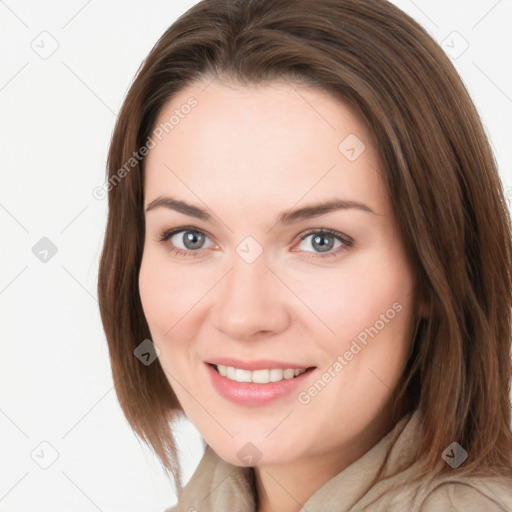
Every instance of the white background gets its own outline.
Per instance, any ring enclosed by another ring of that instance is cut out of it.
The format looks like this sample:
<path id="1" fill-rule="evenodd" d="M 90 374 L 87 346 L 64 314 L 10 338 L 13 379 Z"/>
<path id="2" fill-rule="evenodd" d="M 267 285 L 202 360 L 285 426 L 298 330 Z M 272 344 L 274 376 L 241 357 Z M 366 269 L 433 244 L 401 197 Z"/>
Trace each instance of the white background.
<path id="1" fill-rule="evenodd" d="M 137 441 L 123 416 L 115 396 L 105 340 L 99 316 L 96 294 L 97 268 L 106 216 L 107 201 L 94 199 L 92 190 L 103 183 L 108 145 L 118 110 L 140 63 L 170 24 L 196 2 L 180 0 L 136 2 L 81 0 L 48 2 L 0 0 L 0 227 L 1 231 L 0 296 L 1 333 L 0 372 L 0 512 L 37 511 L 132 511 L 161 512 L 176 501 L 171 488 L 150 451 Z M 494 149 L 508 195 L 512 197 L 511 153 L 512 117 L 512 0 L 451 1 L 401 0 L 394 2 L 421 23 L 451 55 L 481 114 Z M 197 463 L 201 452 L 197 431 L 184 423 L 180 436 L 186 480 Z M 58 252 L 44 264 L 31 251 L 42 237 L 50 238 Z M 54 449 L 59 456 L 47 470 L 40 467 L 51 462 Z M 51 56 L 43 54 L 59 45 Z"/>

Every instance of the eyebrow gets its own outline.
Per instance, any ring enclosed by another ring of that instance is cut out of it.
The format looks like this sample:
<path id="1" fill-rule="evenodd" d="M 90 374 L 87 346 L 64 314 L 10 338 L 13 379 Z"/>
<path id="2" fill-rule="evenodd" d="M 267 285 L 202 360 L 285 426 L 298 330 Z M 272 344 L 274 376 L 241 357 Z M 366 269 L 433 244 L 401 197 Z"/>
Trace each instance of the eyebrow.
<path id="1" fill-rule="evenodd" d="M 357 201 L 337 199 L 326 201 L 282 212 L 277 217 L 275 224 L 288 225 L 312 218 L 318 217 L 337 210 L 357 209 L 375 215 L 379 215 L 371 208 L 365 204 Z M 159 196 L 146 206 L 145 212 L 148 212 L 157 208 L 166 208 L 207 222 L 212 220 L 212 216 L 207 210 L 202 208 L 171 197 L 163 196 Z"/>

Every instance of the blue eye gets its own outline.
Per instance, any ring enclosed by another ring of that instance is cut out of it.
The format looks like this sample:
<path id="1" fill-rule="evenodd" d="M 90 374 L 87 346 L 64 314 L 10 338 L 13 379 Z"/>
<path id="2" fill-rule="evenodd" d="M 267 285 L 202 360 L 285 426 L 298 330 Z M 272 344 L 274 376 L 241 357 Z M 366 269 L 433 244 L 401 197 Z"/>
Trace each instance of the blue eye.
<path id="1" fill-rule="evenodd" d="M 308 245 L 314 249 L 315 255 L 314 257 L 328 257 L 337 256 L 339 252 L 343 251 L 352 246 L 353 246 L 353 240 L 347 236 L 333 230 L 327 229 L 320 229 L 315 231 L 311 231 L 301 236 L 301 241 L 299 247 L 307 239 L 311 238 Z M 310 252 L 302 248 L 306 252 Z"/>
<path id="2" fill-rule="evenodd" d="M 158 238 L 158 242 L 168 243 L 170 252 L 181 257 L 193 257 L 200 256 L 203 249 L 207 249 L 213 247 L 217 247 L 212 243 L 205 247 L 205 242 L 210 239 L 204 232 L 196 228 L 182 228 L 184 227 L 166 231 Z M 301 236 L 298 246 L 307 245 L 305 241 L 310 238 L 309 246 L 314 251 L 309 251 L 303 247 L 299 250 L 305 252 L 313 252 L 315 258 L 333 257 L 353 246 L 353 240 L 349 237 L 336 231 L 322 228 L 323 229 L 312 230 Z"/>
<path id="3" fill-rule="evenodd" d="M 205 233 L 194 228 L 180 229 L 171 230 L 163 233 L 159 240 L 162 243 L 170 242 L 170 252 L 174 253 L 179 256 L 191 256 L 193 257 L 199 255 L 199 250 L 204 248 L 204 242 L 208 238 Z M 182 247 L 179 246 L 180 243 Z"/>

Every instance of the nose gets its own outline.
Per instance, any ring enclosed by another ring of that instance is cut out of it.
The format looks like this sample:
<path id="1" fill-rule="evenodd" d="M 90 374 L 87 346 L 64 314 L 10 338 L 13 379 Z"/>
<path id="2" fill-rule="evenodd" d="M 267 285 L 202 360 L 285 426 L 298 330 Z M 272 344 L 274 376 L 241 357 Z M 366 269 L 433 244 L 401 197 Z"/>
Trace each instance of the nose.
<path id="1" fill-rule="evenodd" d="M 287 291 L 285 286 L 267 266 L 267 261 L 262 254 L 255 262 L 248 263 L 236 254 L 230 271 L 218 285 L 214 299 L 215 303 L 212 309 L 212 320 L 215 327 L 226 336 L 238 340 L 252 340 L 263 335 L 277 334 L 287 329 L 290 319 L 286 296 Z"/>

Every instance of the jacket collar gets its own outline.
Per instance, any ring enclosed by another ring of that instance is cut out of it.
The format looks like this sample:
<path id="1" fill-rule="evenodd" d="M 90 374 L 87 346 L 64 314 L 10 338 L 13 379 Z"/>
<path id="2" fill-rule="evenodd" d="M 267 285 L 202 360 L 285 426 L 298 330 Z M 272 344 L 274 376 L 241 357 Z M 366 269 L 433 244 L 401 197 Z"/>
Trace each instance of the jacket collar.
<path id="1" fill-rule="evenodd" d="M 384 476 L 390 475 L 402 468 L 414 463 L 415 453 L 410 446 L 415 446 L 421 427 L 419 412 L 406 414 L 386 436 L 360 458 L 323 485 L 303 506 L 309 512 L 317 512 L 336 509 L 340 512 L 348 512 L 352 506 L 363 498 L 371 487 L 381 468 Z M 229 510 L 235 512 L 256 512 L 256 505 L 254 499 L 254 468 L 233 465 L 220 458 L 208 444 L 196 470 L 183 490 L 179 500 L 178 511 L 189 511 L 214 512 L 222 510 Z M 394 446 L 390 449 L 396 439 Z"/>

